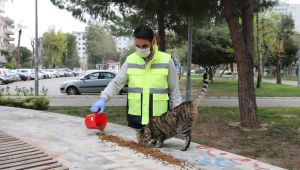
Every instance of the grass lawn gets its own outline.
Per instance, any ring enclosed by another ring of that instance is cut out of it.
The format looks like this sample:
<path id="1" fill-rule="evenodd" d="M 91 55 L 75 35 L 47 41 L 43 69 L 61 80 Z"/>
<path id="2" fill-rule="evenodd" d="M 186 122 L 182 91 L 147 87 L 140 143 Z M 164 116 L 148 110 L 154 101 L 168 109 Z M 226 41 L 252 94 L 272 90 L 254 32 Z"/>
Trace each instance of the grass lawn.
<path id="1" fill-rule="evenodd" d="M 296 86 L 293 86 L 281 84 L 263 83 L 261 88 L 255 89 L 256 93 L 256 96 L 261 97 L 300 97 L 300 88 Z M 208 92 L 207 96 L 237 96 L 238 92 L 238 84 L 237 80 L 223 79 L 214 79 L 214 83 L 210 83 L 209 85 Z M 196 94 L 198 93 L 198 89 L 196 88 L 201 88 L 202 84 L 201 79 L 192 79 L 192 87 L 193 91 L 192 92 Z M 181 90 L 184 90 L 186 81 L 184 79 L 180 80 L 180 86 Z"/>
<path id="2" fill-rule="evenodd" d="M 193 129 L 192 140 L 196 142 L 223 150 L 259 160 L 288 169 L 300 169 L 300 160 L 299 156 L 300 150 L 300 108 L 260 108 L 258 109 L 261 122 L 267 126 L 267 130 L 261 131 L 244 131 L 237 127 L 229 126 L 229 122 L 239 122 L 239 109 L 235 107 L 203 107 L 199 109 L 199 114 L 197 120 Z M 126 118 L 126 107 L 106 107 L 105 111 L 110 122 L 123 125 L 127 125 Z M 48 111 L 84 117 L 88 114 L 90 114 L 89 107 L 50 107 Z"/>

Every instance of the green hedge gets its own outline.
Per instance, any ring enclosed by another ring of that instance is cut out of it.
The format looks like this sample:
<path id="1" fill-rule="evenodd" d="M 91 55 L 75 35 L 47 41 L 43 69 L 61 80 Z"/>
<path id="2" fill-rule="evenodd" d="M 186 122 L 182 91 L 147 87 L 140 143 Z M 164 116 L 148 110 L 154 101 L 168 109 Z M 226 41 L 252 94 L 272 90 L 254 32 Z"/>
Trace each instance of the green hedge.
<path id="1" fill-rule="evenodd" d="M 24 108 L 39 110 L 47 110 L 49 107 L 49 100 L 45 97 L 2 97 L 4 96 L 0 97 L 0 105 L 3 106 L 19 107 Z"/>

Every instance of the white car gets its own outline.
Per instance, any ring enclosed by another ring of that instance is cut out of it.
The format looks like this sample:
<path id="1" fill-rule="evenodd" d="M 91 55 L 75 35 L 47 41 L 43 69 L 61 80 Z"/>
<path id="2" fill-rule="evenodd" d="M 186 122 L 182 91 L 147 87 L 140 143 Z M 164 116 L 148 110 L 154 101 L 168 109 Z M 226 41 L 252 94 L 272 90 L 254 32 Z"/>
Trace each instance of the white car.
<path id="1" fill-rule="evenodd" d="M 234 73 L 230 72 L 225 72 L 221 77 L 228 79 L 237 79 L 238 77 L 237 73 L 232 72 Z"/>
<path id="2" fill-rule="evenodd" d="M 35 77 L 35 75 L 33 71 L 32 73 L 32 69 L 16 69 L 16 71 L 23 74 L 27 76 L 29 80 L 36 78 Z"/>
<path id="3" fill-rule="evenodd" d="M 54 69 L 47 69 L 47 72 L 51 74 L 52 77 L 57 77 L 55 78 L 59 77 L 60 77 L 60 76 L 59 72 Z"/>

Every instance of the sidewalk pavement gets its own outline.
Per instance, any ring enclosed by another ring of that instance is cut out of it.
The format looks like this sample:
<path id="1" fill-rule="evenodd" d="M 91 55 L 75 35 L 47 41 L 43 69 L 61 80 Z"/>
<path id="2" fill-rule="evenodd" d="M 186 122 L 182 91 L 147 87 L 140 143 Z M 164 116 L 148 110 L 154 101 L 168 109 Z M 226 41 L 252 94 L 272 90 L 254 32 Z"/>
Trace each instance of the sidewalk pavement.
<path id="1" fill-rule="evenodd" d="M 97 95 L 74 95 L 70 96 L 66 95 L 61 95 L 59 96 L 46 96 L 49 98 L 50 102 L 50 106 L 90 106 L 95 102 L 97 101 L 98 97 Z M 300 107 L 300 97 L 257 97 L 256 99 L 258 107 Z M 217 106 L 220 107 L 238 107 L 238 98 L 236 97 L 204 97 L 201 102 L 200 106 L 207 107 Z M 107 101 L 107 106 L 126 106 L 127 101 L 126 96 L 127 95 L 118 95 L 114 97 L 108 102 Z"/>
<path id="2" fill-rule="evenodd" d="M 298 86 L 298 81 L 284 80 L 282 80 L 281 83 L 284 84 L 294 86 Z M 276 83 L 276 79 L 264 79 L 261 81 L 271 83 Z"/>
<path id="3" fill-rule="evenodd" d="M 65 166 L 71 169 L 93 170 L 100 169 L 108 170 L 109 169 L 148 170 L 181 169 L 181 167 L 171 165 L 167 165 L 148 157 L 125 148 L 119 147 L 114 144 L 100 141 L 97 136 L 98 131 L 89 129 L 85 127 L 83 118 L 41 111 L 0 106 L 0 130 L 16 137 L 43 150 L 49 155 L 56 159 Z M 180 151 L 180 145 L 184 143 L 182 140 L 173 138 L 166 141 L 161 151 L 168 153 L 181 160 L 185 160 L 196 165 L 191 169 L 218 170 L 241 170 L 245 169 L 250 170 L 264 169 L 273 170 L 279 170 L 283 168 L 277 167 L 251 159 L 219 150 L 210 147 L 195 143 L 191 143 L 190 148 L 184 152 Z M 133 129 L 124 126 L 108 123 L 105 133 L 122 137 L 131 140 L 135 140 L 136 134 Z"/>
<path id="4" fill-rule="evenodd" d="M 298 81 L 286 80 L 282 80 L 281 83 L 284 84 L 294 86 L 298 86 Z M 262 82 L 267 83 L 276 83 L 276 78 L 274 79 L 268 79 L 264 78 L 263 77 Z M 221 78 L 218 76 L 216 76 L 215 75 L 214 80 L 219 79 L 223 79 L 225 78 Z M 194 80 L 195 79 L 201 79 L 202 81 L 202 76 L 201 78 L 199 77 L 195 77 L 191 78 Z M 181 78 L 181 80 L 187 79 L 185 78 Z M 254 79 L 256 80 L 257 78 L 255 77 Z"/>

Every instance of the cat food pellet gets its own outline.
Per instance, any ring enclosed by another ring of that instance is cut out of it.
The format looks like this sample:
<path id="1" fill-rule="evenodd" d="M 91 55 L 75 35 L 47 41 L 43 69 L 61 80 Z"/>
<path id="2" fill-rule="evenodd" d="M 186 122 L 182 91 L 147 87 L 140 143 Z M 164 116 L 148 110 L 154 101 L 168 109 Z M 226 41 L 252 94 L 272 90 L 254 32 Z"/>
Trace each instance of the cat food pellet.
<path id="1" fill-rule="evenodd" d="M 114 143 L 122 147 L 125 147 L 140 153 L 143 153 L 146 157 L 147 160 L 149 157 L 150 156 L 157 160 L 162 162 L 162 163 L 167 165 L 168 164 L 180 166 L 182 166 L 182 167 L 186 165 L 186 162 L 181 161 L 177 159 L 172 156 L 162 152 L 156 149 L 145 146 L 142 145 L 131 140 L 126 140 L 120 137 L 111 135 L 100 134 L 98 135 L 101 140 Z"/>

